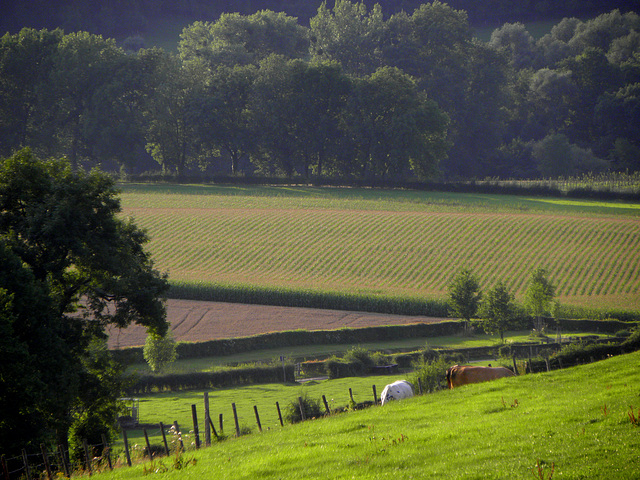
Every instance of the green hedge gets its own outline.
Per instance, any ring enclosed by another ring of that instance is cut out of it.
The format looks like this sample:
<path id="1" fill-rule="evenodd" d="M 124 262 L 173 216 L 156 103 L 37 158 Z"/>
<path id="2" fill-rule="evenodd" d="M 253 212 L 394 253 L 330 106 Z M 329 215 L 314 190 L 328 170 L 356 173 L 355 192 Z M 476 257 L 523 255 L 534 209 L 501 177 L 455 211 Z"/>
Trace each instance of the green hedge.
<path id="1" fill-rule="evenodd" d="M 128 393 L 132 395 L 163 391 L 174 391 L 199 389 L 201 390 L 236 385 L 262 383 L 276 383 L 285 381 L 282 374 L 286 374 L 287 381 L 294 381 L 294 365 L 286 365 L 283 373 L 283 366 L 259 366 L 239 368 L 231 368 L 213 372 L 200 372 L 180 374 L 156 375 L 147 375 L 139 377 Z"/>
<path id="2" fill-rule="evenodd" d="M 431 324 L 424 323 L 407 325 L 368 327 L 362 328 L 347 328 L 335 330 L 317 331 L 300 330 L 271 333 L 239 338 L 215 340 L 203 342 L 179 342 L 177 348 L 178 358 L 185 359 L 231 355 L 256 350 L 308 345 L 355 344 L 419 337 L 430 337 L 450 335 L 460 332 L 463 324 L 457 321 L 445 321 Z M 127 364 L 140 363 L 144 362 L 142 347 L 134 347 L 111 351 L 114 357 L 119 363 Z"/>

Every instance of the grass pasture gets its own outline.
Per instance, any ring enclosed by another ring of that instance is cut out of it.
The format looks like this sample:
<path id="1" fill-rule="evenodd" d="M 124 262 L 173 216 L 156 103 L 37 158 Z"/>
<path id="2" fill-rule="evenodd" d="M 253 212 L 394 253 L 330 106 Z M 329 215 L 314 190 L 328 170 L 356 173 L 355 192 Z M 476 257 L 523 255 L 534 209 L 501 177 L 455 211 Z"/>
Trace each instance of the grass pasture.
<path id="1" fill-rule="evenodd" d="M 126 185 L 122 186 L 123 215 L 133 217 L 138 225 L 146 229 L 151 239 L 148 246 L 159 270 L 168 272 L 172 281 L 208 287 L 214 285 L 362 294 L 372 296 L 392 296 L 410 299 L 443 297 L 453 276 L 463 267 L 470 268 L 479 276 L 484 289 L 501 279 L 521 299 L 531 269 L 544 266 L 557 289 L 557 298 L 563 305 L 597 309 L 610 308 L 640 311 L 640 204 L 485 195 L 340 188 L 214 186 L 196 185 Z"/>
<path id="2" fill-rule="evenodd" d="M 640 439 L 640 370 L 636 367 L 640 361 L 640 351 L 591 364 L 553 372 L 520 376 L 443 391 L 368 409 L 271 429 L 223 442 L 186 455 L 196 460 L 195 464 L 178 470 L 170 458 L 94 476 L 98 478 L 120 479 L 137 478 L 155 471 L 162 472 L 162 478 L 201 478 L 205 476 L 223 479 L 289 478 L 328 479 L 354 478 L 358 479 L 397 478 L 498 479 L 559 478 L 572 479 L 638 479 Z"/>

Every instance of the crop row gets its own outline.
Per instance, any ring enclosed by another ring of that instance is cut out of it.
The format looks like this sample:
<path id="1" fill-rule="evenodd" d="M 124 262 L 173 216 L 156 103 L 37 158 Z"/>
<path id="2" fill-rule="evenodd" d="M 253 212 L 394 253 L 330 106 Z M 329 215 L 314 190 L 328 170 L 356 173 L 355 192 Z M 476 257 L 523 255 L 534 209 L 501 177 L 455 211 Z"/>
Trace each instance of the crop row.
<path id="1" fill-rule="evenodd" d="M 149 232 L 151 240 L 149 247 L 160 270 L 168 271 L 172 279 L 191 282 L 252 283 L 257 285 L 415 296 L 443 295 L 456 272 L 463 267 L 475 270 L 485 288 L 502 279 L 517 295 L 523 294 L 530 269 L 540 266 L 546 267 L 562 302 L 592 304 L 610 298 L 636 309 L 640 282 L 640 224 L 634 217 L 584 216 L 497 212 L 478 213 L 378 210 L 273 208 L 274 199 L 269 197 L 269 208 L 256 208 L 256 202 L 244 202 L 239 196 L 237 207 L 232 209 L 227 196 L 224 208 L 214 208 L 212 202 L 204 208 L 192 208 L 197 195 L 191 195 L 187 209 L 174 199 L 173 208 L 130 207 L 124 210 Z M 216 198 L 206 197 L 208 203 Z"/>

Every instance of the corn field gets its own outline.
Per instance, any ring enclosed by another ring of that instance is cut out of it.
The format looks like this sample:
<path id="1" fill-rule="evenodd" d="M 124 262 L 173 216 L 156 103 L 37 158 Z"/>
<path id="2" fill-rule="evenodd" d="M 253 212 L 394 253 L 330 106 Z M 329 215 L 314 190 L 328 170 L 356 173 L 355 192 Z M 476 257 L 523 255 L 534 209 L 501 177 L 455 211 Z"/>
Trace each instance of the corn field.
<path id="1" fill-rule="evenodd" d="M 408 297 L 443 297 L 452 278 L 463 267 L 475 271 L 485 289 L 501 279 L 519 298 L 524 294 L 531 269 L 546 267 L 561 303 L 586 307 L 612 307 L 637 310 L 640 306 L 640 223 L 636 206 L 625 204 L 619 208 L 585 210 L 576 204 L 544 206 L 506 197 L 495 203 L 476 195 L 392 191 L 380 192 L 332 189 L 253 187 L 247 192 L 238 187 L 161 187 L 126 186 L 122 195 L 123 211 L 149 232 L 151 240 L 148 246 L 159 270 L 168 272 L 172 281 L 351 293 Z"/>

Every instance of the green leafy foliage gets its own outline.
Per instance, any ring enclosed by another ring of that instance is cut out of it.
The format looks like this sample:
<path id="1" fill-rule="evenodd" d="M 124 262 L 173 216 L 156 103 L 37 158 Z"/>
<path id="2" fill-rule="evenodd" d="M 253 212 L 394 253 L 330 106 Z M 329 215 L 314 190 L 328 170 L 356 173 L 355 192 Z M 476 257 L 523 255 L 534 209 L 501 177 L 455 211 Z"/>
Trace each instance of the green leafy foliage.
<path id="1" fill-rule="evenodd" d="M 300 398 L 290 401 L 285 407 L 283 417 L 288 423 L 297 423 L 303 421 L 301 409 L 304 413 L 304 418 L 307 419 L 321 418 L 325 413 L 325 409 L 322 403 L 319 399 L 310 398 L 308 394 L 304 393 Z"/>
<path id="2" fill-rule="evenodd" d="M 514 302 L 514 297 L 503 282 L 499 281 L 496 285 L 489 290 L 486 295 L 481 306 L 480 316 L 482 319 L 483 328 L 489 333 L 495 333 L 500 335 L 502 341 L 504 341 L 504 333 L 511 325 L 516 314 L 516 306 Z"/>
<path id="3" fill-rule="evenodd" d="M 176 348 L 176 343 L 170 331 L 163 336 L 159 335 L 154 332 L 150 332 L 147 336 L 143 350 L 143 355 L 145 360 L 151 369 L 153 373 L 159 373 L 168 365 L 175 361 L 177 357 Z"/>
<path id="4" fill-rule="evenodd" d="M 103 423 L 107 429 L 115 417 L 115 398 L 123 389 L 121 372 L 113 363 L 104 343 L 106 324 L 124 327 L 134 322 L 162 334 L 167 328 L 164 306 L 160 297 L 168 288 L 166 277 L 154 270 L 149 254 L 142 248 L 148 237 L 130 221 L 124 221 L 117 217 L 120 207 L 113 181 L 102 172 L 73 171 L 67 160 L 40 161 L 28 148 L 0 161 L 0 289 L 2 293 L 2 325 L 17 359 L 21 357 L 25 362 L 11 362 L 2 378 L 5 401 L 20 407 L 6 423 L 7 438 L 6 451 L 11 452 L 20 447 L 21 434 L 13 431 L 25 427 L 33 442 L 53 441 L 51 432 L 56 432 L 58 443 L 66 444 L 69 427 Z M 6 384 L 13 377 L 22 377 L 16 385 Z M 40 422 L 35 431 L 31 421 Z"/>
<path id="5" fill-rule="evenodd" d="M 457 274 L 448 286 L 449 304 L 451 311 L 455 316 L 463 319 L 468 323 L 472 317 L 475 317 L 479 307 L 482 295 L 480 289 L 480 282 L 476 275 L 470 270 L 464 269 Z"/>

